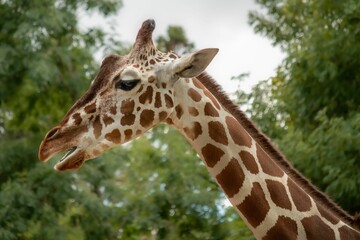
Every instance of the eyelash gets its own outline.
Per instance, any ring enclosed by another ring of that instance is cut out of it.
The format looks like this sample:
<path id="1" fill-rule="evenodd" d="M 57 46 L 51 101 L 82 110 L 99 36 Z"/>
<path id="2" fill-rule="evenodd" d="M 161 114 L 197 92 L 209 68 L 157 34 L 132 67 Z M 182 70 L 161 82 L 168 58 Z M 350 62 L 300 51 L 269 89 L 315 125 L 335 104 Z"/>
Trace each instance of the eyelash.
<path id="1" fill-rule="evenodd" d="M 125 91 L 129 91 L 133 89 L 140 81 L 139 79 L 135 79 L 133 80 L 119 80 L 115 83 L 115 87 L 118 89 L 124 90 Z"/>

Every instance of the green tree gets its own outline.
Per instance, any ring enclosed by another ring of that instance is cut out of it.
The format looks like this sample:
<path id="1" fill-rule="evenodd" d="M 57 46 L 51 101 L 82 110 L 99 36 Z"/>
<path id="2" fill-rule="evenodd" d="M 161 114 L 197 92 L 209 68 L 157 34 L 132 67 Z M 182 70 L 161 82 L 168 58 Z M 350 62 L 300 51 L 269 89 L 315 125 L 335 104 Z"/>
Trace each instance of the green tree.
<path id="1" fill-rule="evenodd" d="M 356 0 L 342 1 L 333 1 L 329 0 L 321 1 L 307 1 L 287 0 L 281 1 L 267 0 L 256 1 L 267 9 L 267 16 L 252 11 L 249 19 L 256 32 L 263 33 L 271 39 L 275 45 L 280 45 L 287 55 L 281 68 L 282 76 L 282 100 L 286 101 L 287 111 L 290 115 L 293 123 L 302 127 L 306 126 L 310 130 L 317 125 L 316 114 L 326 108 L 327 117 L 348 116 L 353 112 L 360 110 L 360 96 L 357 90 L 360 86 L 360 74 L 358 70 L 360 63 L 360 30 L 360 2 Z"/>
<path id="2" fill-rule="evenodd" d="M 296 167 L 338 203 L 351 213 L 360 212 L 360 152 L 358 146 L 360 139 L 359 119 L 360 99 L 358 92 L 360 85 L 360 74 L 359 70 L 360 60 L 360 2 L 355 0 L 343 1 L 318 1 L 312 0 L 308 1 L 286 0 L 282 1 L 272 0 L 256 0 L 264 9 L 263 13 L 255 12 L 250 13 L 249 20 L 255 31 L 268 37 L 286 53 L 286 57 L 277 72 L 276 76 L 255 86 L 253 93 L 249 95 L 243 94 L 242 99 L 251 102 L 250 115 L 254 116 L 261 128 L 272 137 Z"/>
<path id="3" fill-rule="evenodd" d="M 167 30 L 167 36 L 159 36 L 156 41 L 157 43 L 157 48 L 161 51 L 165 52 L 170 51 L 174 51 L 178 53 L 190 52 L 190 51 L 194 49 L 194 43 L 190 42 L 187 38 L 185 32 L 183 28 L 179 26 L 169 26 Z"/>

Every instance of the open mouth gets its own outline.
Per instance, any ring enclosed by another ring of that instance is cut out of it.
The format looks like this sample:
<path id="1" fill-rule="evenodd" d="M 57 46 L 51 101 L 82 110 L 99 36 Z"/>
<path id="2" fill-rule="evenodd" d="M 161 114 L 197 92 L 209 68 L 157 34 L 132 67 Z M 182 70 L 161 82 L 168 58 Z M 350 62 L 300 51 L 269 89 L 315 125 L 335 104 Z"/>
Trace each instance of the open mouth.
<path id="1" fill-rule="evenodd" d="M 75 147 L 70 148 L 57 164 L 54 166 L 55 170 L 60 171 L 72 170 L 79 169 L 83 164 L 85 160 L 85 152 L 79 148 L 75 146 Z"/>
<path id="2" fill-rule="evenodd" d="M 38 152 L 39 160 L 43 162 L 47 162 L 50 159 L 55 155 L 62 152 L 64 153 L 63 157 L 55 164 L 54 168 L 58 171 L 74 170 L 79 169 L 88 158 L 86 154 L 86 150 L 78 146 L 74 146 L 70 143 L 62 144 L 66 146 L 60 146 L 58 147 L 54 144 L 49 144 L 44 140 L 41 144 Z"/>
<path id="3" fill-rule="evenodd" d="M 67 157 L 71 155 L 77 148 L 75 145 L 74 147 L 70 148 L 66 153 L 61 159 L 60 162 L 64 161 Z"/>

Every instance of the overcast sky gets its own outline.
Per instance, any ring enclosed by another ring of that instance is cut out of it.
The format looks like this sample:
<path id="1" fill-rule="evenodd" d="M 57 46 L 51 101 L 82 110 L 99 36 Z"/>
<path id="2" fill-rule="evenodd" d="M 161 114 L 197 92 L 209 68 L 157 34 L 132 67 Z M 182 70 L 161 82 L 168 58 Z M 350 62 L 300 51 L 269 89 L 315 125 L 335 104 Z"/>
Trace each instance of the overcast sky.
<path id="1" fill-rule="evenodd" d="M 112 27 L 120 36 L 120 40 L 132 43 L 134 41 L 138 30 L 144 20 L 151 18 L 156 21 L 156 28 L 154 32 L 154 38 L 160 35 L 165 35 L 168 25 L 178 25 L 183 27 L 189 40 L 195 43 L 195 47 L 199 49 L 212 47 L 221 49 L 218 54 L 207 69 L 207 72 L 215 78 L 223 87 L 227 92 L 233 92 L 236 86 L 235 82 L 230 80 L 232 76 L 236 76 L 242 73 L 251 73 L 249 78 L 241 88 L 248 90 L 259 80 L 267 79 L 275 74 L 275 69 L 281 62 L 284 56 L 279 49 L 272 46 L 269 40 L 255 33 L 248 23 L 248 11 L 259 9 L 253 0 L 229 0 L 225 1 L 215 0 L 154 0 L 150 1 L 138 0 L 123 0 L 124 5 L 120 10 L 119 14 L 111 20 L 104 23 L 99 20 L 94 16 L 90 18 L 84 18 L 83 22 L 87 25 L 112 25 Z"/>

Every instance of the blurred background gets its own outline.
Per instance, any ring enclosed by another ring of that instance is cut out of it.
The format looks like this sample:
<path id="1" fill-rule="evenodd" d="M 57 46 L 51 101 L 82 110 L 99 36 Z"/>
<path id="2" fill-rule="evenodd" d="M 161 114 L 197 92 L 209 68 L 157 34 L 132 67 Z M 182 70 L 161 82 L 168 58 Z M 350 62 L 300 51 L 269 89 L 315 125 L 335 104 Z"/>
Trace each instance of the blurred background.
<path id="1" fill-rule="evenodd" d="M 290 0 L 196 1 L 84 0 L 0 0 L 0 239 L 67 239 L 253 239 L 252 235 L 235 211 L 227 205 L 224 196 L 194 151 L 176 130 L 166 125 L 159 125 L 143 137 L 108 152 L 95 160 L 89 161 L 77 172 L 56 173 L 53 169 L 56 158 L 46 165 L 37 160 L 38 147 L 47 130 L 57 124 L 76 100 L 83 94 L 96 74 L 100 61 L 109 53 L 127 54 L 142 22 L 149 17 L 157 21 L 154 39 L 158 48 L 164 51 L 174 50 L 183 53 L 207 47 L 219 47 L 220 51 L 208 70 L 247 114 L 273 141 L 284 153 L 294 166 L 350 214 L 360 212 L 360 4 L 357 0 L 338 1 Z"/>

